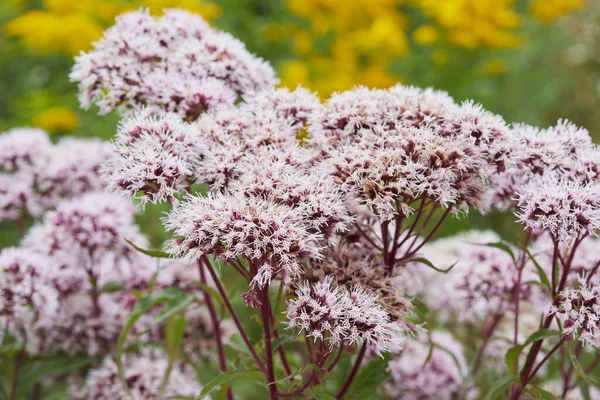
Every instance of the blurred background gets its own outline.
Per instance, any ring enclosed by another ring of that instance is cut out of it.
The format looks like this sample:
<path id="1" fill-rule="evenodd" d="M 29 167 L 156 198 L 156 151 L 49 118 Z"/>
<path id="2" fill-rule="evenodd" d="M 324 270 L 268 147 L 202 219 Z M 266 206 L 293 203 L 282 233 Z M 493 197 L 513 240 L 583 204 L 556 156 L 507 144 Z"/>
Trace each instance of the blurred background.
<path id="1" fill-rule="evenodd" d="M 448 91 L 457 101 L 473 99 L 512 122 L 524 122 L 544 127 L 555 124 L 558 118 L 566 118 L 590 130 L 596 140 L 600 140 L 600 51 L 600 0 L 211 0 L 1 0 L 0 8 L 0 132 L 16 126 L 38 126 L 50 132 L 56 139 L 64 135 L 113 137 L 118 116 L 99 117 L 95 110 L 83 111 L 78 108 L 75 85 L 67 77 L 76 54 L 89 49 L 105 28 L 113 24 L 114 16 L 127 10 L 146 7 L 156 14 L 166 7 L 179 7 L 200 14 L 217 27 L 230 32 L 244 42 L 250 50 L 272 62 L 282 79 L 282 85 L 294 87 L 300 84 L 317 91 L 323 99 L 334 91 L 348 89 L 358 84 L 384 88 L 398 82 L 425 87 L 431 86 Z M 476 216 L 448 226 L 451 230 L 511 223 L 514 217 L 482 218 Z M 0 236 L 8 237 L 10 231 L 0 225 Z"/>

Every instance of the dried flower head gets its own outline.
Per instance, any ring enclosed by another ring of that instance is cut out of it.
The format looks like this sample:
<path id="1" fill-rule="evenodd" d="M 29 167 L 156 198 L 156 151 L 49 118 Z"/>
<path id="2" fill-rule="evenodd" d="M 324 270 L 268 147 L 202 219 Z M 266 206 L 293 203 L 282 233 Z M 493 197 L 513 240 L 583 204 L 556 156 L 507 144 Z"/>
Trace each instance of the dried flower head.
<path id="1" fill-rule="evenodd" d="M 175 361 L 163 392 L 161 388 L 163 377 L 169 366 L 169 362 L 167 358 L 156 351 L 145 350 L 137 354 L 124 354 L 123 359 L 123 366 L 127 388 L 124 387 L 120 379 L 117 365 L 111 357 L 107 357 L 100 366 L 90 371 L 86 380 L 82 387 L 71 386 L 71 399 L 78 400 L 124 399 L 139 400 L 157 400 L 165 398 L 188 397 L 197 396 L 202 389 L 194 377 L 194 372 L 192 368 Z"/>
<path id="2" fill-rule="evenodd" d="M 571 340 L 578 337 L 583 344 L 587 344 L 600 349 L 600 284 L 596 283 L 588 283 L 582 275 L 576 288 L 566 287 L 559 295 L 560 300 L 557 306 L 552 305 L 548 314 L 555 315 L 562 321 L 562 334 L 567 336 L 569 340 Z"/>
<path id="3" fill-rule="evenodd" d="M 239 95 L 272 87 L 277 81 L 273 70 L 268 63 L 248 52 L 243 43 L 228 34 L 213 30 L 201 17 L 182 10 L 167 9 L 162 17 L 154 18 L 145 10 L 130 12 L 117 17 L 116 24 L 105 32 L 103 38 L 94 44 L 94 49 L 77 57 L 71 76 L 71 80 L 79 82 L 80 98 L 81 105 L 87 109 L 93 101 L 99 106 L 101 113 L 107 113 L 115 109 L 126 111 L 143 106 L 174 112 L 189 120 L 194 120 L 202 113 L 222 104 L 233 105 Z"/>
<path id="4" fill-rule="evenodd" d="M 534 177 L 518 192 L 518 209 L 515 213 L 521 223 L 530 229 L 536 229 L 547 230 L 560 241 L 567 241 L 587 234 L 596 235 L 596 231 L 600 228 L 600 183 L 593 182 L 585 183 L 552 173 L 547 173 L 541 176 Z"/>
<path id="5" fill-rule="evenodd" d="M 287 302 L 286 314 L 289 321 L 288 328 L 303 331 L 309 337 L 326 342 L 331 347 L 339 347 L 343 341 L 352 344 L 360 344 L 365 343 L 378 354 L 399 349 L 404 339 L 405 327 L 403 322 L 396 320 L 378 304 L 377 297 L 366 292 L 361 288 L 356 287 L 349 290 L 332 286 L 333 280 L 330 276 L 313 284 L 306 282 L 299 285 L 296 291 L 296 298 Z"/>

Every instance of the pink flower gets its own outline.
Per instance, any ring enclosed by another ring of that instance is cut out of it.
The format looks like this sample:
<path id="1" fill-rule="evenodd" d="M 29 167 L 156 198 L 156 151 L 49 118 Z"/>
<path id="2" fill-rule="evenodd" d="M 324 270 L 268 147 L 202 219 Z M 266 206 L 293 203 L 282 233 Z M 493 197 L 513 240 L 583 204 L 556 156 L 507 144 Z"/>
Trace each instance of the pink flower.
<path id="1" fill-rule="evenodd" d="M 117 17 L 116 24 L 105 32 L 103 38 L 94 44 L 94 49 L 77 57 L 71 76 L 71 80 L 79 82 L 80 104 L 87 109 L 92 103 L 96 103 L 103 114 L 118 109 L 125 112 L 144 106 L 174 112 L 189 120 L 193 120 L 206 111 L 223 104 L 232 106 L 237 99 L 238 95 L 273 87 L 277 82 L 273 69 L 268 63 L 248 52 L 242 43 L 228 34 L 213 30 L 201 17 L 182 10 L 167 9 L 164 16 L 155 19 L 145 10 L 130 12 Z"/>

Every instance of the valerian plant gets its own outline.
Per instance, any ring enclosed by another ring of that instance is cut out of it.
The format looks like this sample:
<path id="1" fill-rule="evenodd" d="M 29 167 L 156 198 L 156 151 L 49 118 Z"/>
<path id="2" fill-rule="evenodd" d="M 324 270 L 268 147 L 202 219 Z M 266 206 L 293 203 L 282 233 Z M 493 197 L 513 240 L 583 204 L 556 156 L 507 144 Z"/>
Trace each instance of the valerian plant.
<path id="1" fill-rule="evenodd" d="M 78 56 L 70 78 L 79 83 L 81 106 L 97 105 L 101 113 L 118 112 L 123 117 L 112 144 L 68 138 L 53 144 L 43 131 L 22 127 L 0 135 L 0 219 L 14 221 L 24 234 L 19 246 L 0 252 L 1 398 L 146 399 L 183 398 L 318 398 L 463 399 L 488 398 L 600 398 L 593 371 L 600 360 L 600 258 L 596 236 L 600 226 L 600 151 L 585 130 L 565 121 L 545 130 L 523 125 L 510 125 L 471 101 L 458 104 L 445 92 L 398 85 L 385 89 L 358 88 L 333 95 L 323 103 L 307 89 L 274 88 L 278 81 L 270 65 L 246 50 L 235 38 L 211 28 L 202 18 L 177 9 L 156 19 L 143 10 L 122 15 L 89 52 Z M 489 230 L 439 239 L 440 228 L 451 218 L 495 209 L 515 215 L 523 232 L 506 242 Z M 153 250 L 134 219 L 143 208 L 158 205 L 166 212 L 158 222 L 171 237 L 161 250 Z"/>

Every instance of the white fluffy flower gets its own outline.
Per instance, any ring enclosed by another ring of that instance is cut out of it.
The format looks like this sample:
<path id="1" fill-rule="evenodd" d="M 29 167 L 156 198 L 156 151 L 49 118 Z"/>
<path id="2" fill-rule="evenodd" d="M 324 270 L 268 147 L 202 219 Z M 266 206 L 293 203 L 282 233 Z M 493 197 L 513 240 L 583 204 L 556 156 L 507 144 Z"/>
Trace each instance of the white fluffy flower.
<path id="1" fill-rule="evenodd" d="M 185 123 L 176 115 L 172 113 L 153 114 L 150 109 L 145 109 L 125 119 L 121 124 L 113 147 L 114 151 L 103 167 L 103 172 L 108 183 L 109 189 L 123 193 L 128 197 L 137 197 L 143 205 L 149 202 L 154 203 L 169 199 L 195 182 L 194 173 L 208 152 L 201 139 L 190 124 Z"/>
<path id="2" fill-rule="evenodd" d="M 100 285 L 110 281 L 125 283 L 148 264 L 146 256 L 138 252 L 124 240 L 128 239 L 141 246 L 146 246 L 146 241 L 133 221 L 135 209 L 125 200 L 115 195 L 100 193 L 90 193 L 80 197 L 62 202 L 54 211 L 47 213 L 42 223 L 33 227 L 23 241 L 23 245 L 38 252 L 51 256 L 60 264 L 76 270 L 72 272 L 77 276 L 83 271 L 97 280 Z"/>
<path id="3" fill-rule="evenodd" d="M 257 281 L 263 283 L 279 272 L 284 271 L 287 276 L 295 275 L 299 269 L 298 262 L 301 257 L 317 258 L 321 256 L 319 242 L 323 238 L 318 234 L 312 233 L 308 230 L 301 213 L 283 204 L 235 193 L 231 195 L 219 194 L 203 198 L 191 196 L 175 206 L 172 212 L 165 219 L 166 228 L 173 231 L 180 238 L 169 242 L 168 251 L 177 256 L 185 256 L 190 259 L 196 259 L 205 254 L 214 254 L 217 258 L 227 261 L 243 256 L 260 269 Z"/>
<path id="4" fill-rule="evenodd" d="M 595 235 L 600 226 L 600 184 L 595 182 L 585 183 L 555 174 L 550 173 L 535 177 L 518 192 L 518 209 L 516 214 L 520 222 L 528 228 L 547 230 L 560 241 L 568 241 L 585 234 Z"/>
<path id="5" fill-rule="evenodd" d="M 193 369 L 189 366 L 176 362 L 173 366 L 163 393 L 160 392 L 164 374 L 168 367 L 168 359 L 156 351 L 145 350 L 138 354 L 124 354 L 123 359 L 123 364 L 127 388 L 124 387 L 120 379 L 117 365 L 111 357 L 107 357 L 100 366 L 90 370 L 86 380 L 82 387 L 71 386 L 71 399 L 76 400 L 124 399 L 139 400 L 157 400 L 166 398 L 189 397 L 196 397 L 202 389 L 195 378 Z"/>
<path id="6" fill-rule="evenodd" d="M 40 317 L 54 318 L 57 310 L 58 294 L 55 289 L 46 282 L 48 272 L 53 266 L 53 262 L 49 257 L 21 248 L 6 248 L 0 252 L 0 342 L 6 330 L 17 336 L 21 336 L 21 330 L 25 330 Z"/>
<path id="7" fill-rule="evenodd" d="M 570 339 L 578 337 L 583 344 L 589 344 L 600 349 L 600 285 L 587 283 L 582 276 L 576 289 L 568 287 L 559 293 L 560 301 L 557 306 L 552 306 L 550 310 L 550 314 L 556 314 L 562 323 L 562 334 L 567 335 Z"/>
<path id="8" fill-rule="evenodd" d="M 296 329 L 317 340 L 326 341 L 330 347 L 339 347 L 343 341 L 352 344 L 360 344 L 365 343 L 378 354 L 385 352 L 398 350 L 403 342 L 405 329 L 403 322 L 395 321 L 377 302 L 377 297 L 372 295 L 357 287 L 347 290 L 343 288 L 333 287 L 333 278 L 329 276 L 313 284 L 306 282 L 299 285 L 296 291 L 296 298 L 287 302 L 286 314 L 289 321 L 288 328 Z"/>
<path id="9" fill-rule="evenodd" d="M 107 113 L 115 109 L 126 111 L 142 106 L 174 112 L 189 120 L 194 120 L 202 113 L 222 104 L 233 105 L 238 95 L 273 87 L 277 82 L 273 69 L 268 63 L 248 52 L 243 43 L 226 33 L 215 31 L 201 17 L 182 10 L 167 9 L 162 17 L 154 18 L 145 10 L 130 12 L 117 17 L 115 25 L 107 30 L 91 51 L 78 56 L 70 78 L 79 83 L 81 105 L 86 108 L 94 102 L 99 106 L 101 113 Z"/>
<path id="10" fill-rule="evenodd" d="M 461 344 L 448 333 L 436 331 L 431 333 L 431 340 L 412 340 L 407 342 L 401 354 L 390 362 L 388 366 L 392 376 L 391 382 L 385 384 L 385 389 L 392 400 L 450 400 L 460 395 L 463 382 L 467 371 L 463 348 Z"/>

